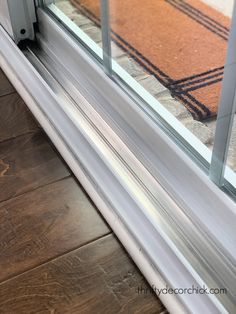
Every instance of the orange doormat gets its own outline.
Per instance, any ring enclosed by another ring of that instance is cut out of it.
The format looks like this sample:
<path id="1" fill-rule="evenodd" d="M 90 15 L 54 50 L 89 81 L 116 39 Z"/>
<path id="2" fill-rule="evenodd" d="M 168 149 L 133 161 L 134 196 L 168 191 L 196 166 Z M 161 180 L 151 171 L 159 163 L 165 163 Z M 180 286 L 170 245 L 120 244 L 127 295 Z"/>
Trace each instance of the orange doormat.
<path id="1" fill-rule="evenodd" d="M 230 19 L 198 0 L 110 0 L 110 20 L 112 39 L 121 47 L 149 73 L 153 75 L 170 90 L 172 95 L 183 103 L 191 113 L 195 119 L 202 120 L 216 115 L 220 95 L 227 45 L 229 34 Z M 96 24 L 100 26 L 100 13 L 99 0 L 71 0 L 81 13 L 93 20 Z"/>

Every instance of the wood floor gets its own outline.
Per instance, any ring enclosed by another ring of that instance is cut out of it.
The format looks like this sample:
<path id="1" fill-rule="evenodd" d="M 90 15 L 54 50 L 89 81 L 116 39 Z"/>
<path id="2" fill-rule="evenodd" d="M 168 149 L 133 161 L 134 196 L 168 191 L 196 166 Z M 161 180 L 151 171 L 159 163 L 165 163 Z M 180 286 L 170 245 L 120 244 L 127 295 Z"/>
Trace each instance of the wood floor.
<path id="1" fill-rule="evenodd" d="M 42 314 L 71 313 L 99 313 L 103 314 L 122 313 L 166 313 L 165 308 L 151 291 L 147 283 L 101 216 L 85 192 L 61 158 L 38 124 L 34 120 L 26 106 L 0 69 L 0 314 L 25 314 L 38 313 Z M 138 288 L 147 288 L 149 293 L 138 293 Z"/>

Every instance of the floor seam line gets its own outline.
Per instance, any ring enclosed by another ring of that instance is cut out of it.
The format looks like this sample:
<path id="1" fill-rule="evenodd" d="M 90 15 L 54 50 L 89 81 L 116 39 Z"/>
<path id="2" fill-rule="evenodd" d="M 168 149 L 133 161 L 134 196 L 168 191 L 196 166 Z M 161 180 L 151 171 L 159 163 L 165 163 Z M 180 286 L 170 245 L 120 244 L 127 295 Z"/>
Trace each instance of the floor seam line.
<path id="1" fill-rule="evenodd" d="M 85 242 L 85 243 L 69 250 L 70 251 L 66 251 L 60 255 L 54 257 L 32 268 L 26 270 L 20 273 L 19 273 L 12 277 L 6 279 L 0 282 L 0 286 L 1 286 L 8 282 L 12 280 L 14 280 L 20 276 L 27 274 L 27 273 L 39 268 L 50 263 L 71 253 L 74 251 L 81 249 L 86 246 L 92 244 L 97 241 L 101 240 L 101 239 L 111 235 L 114 234 L 112 230 L 108 231 L 110 232 L 105 233 L 102 235 L 94 238 L 93 240 Z"/>

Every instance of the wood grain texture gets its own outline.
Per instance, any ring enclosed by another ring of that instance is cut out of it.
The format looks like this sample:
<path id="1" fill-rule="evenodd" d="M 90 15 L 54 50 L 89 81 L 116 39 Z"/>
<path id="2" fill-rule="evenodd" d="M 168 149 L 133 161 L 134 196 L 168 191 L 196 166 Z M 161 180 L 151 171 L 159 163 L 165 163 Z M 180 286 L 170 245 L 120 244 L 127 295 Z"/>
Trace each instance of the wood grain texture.
<path id="1" fill-rule="evenodd" d="M 2 201 L 44 185 L 56 181 L 69 175 L 71 173 L 54 150 L 44 134 L 45 133 L 40 132 L 23 135 L 11 140 L 0 143 L 0 201 Z"/>
<path id="2" fill-rule="evenodd" d="M 0 96 L 6 95 L 14 92 L 15 91 L 14 88 L 9 81 L 2 70 L 0 68 Z"/>
<path id="3" fill-rule="evenodd" d="M 76 180 L 72 177 L 68 177 L 71 173 L 43 132 L 39 130 L 28 109 L 0 70 L 0 314 L 28 314 L 39 313 L 43 314 L 108 313 L 145 313 L 149 314 L 162 312 L 164 307 L 151 291 L 145 280 L 115 237 L 111 235 L 111 231 Z M 147 293 L 138 293 L 138 288 L 148 289 Z"/>
<path id="4" fill-rule="evenodd" d="M 0 97 L 0 142 L 26 133 L 35 131 L 39 128 L 35 120 L 32 115 L 23 101 L 17 93 L 14 93 L 9 95 Z"/>
<path id="5" fill-rule="evenodd" d="M 52 184 L 51 184 L 5 202 L 0 203 L 0 281 L 34 267 L 64 253 L 74 249 L 86 243 L 109 233 L 109 229 L 78 184 L 73 178 L 68 178 Z"/>
<path id="6" fill-rule="evenodd" d="M 160 313 L 165 309 L 160 301 L 156 298 L 152 292 L 141 294 L 138 293 L 138 287 L 149 288 L 143 277 L 113 235 L 109 235 L 67 254 L 57 259 L 19 276 L 0 285 L 0 308 L 2 314 L 11 314 L 15 313 L 20 314 L 47 313 L 76 314 L 101 314 L 133 313 L 148 314 Z"/>

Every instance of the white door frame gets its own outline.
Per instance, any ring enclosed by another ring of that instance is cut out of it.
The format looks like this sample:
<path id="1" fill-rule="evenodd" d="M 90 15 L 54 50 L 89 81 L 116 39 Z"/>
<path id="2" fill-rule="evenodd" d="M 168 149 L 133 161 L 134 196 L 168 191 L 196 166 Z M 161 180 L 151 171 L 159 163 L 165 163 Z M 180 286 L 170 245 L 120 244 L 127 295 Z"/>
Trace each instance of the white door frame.
<path id="1" fill-rule="evenodd" d="M 34 0 L 0 0 L 0 23 L 7 32 L 16 43 L 19 43 L 19 41 L 27 39 L 34 40 L 35 36 L 34 31 L 34 24 L 36 21 L 35 4 Z"/>

